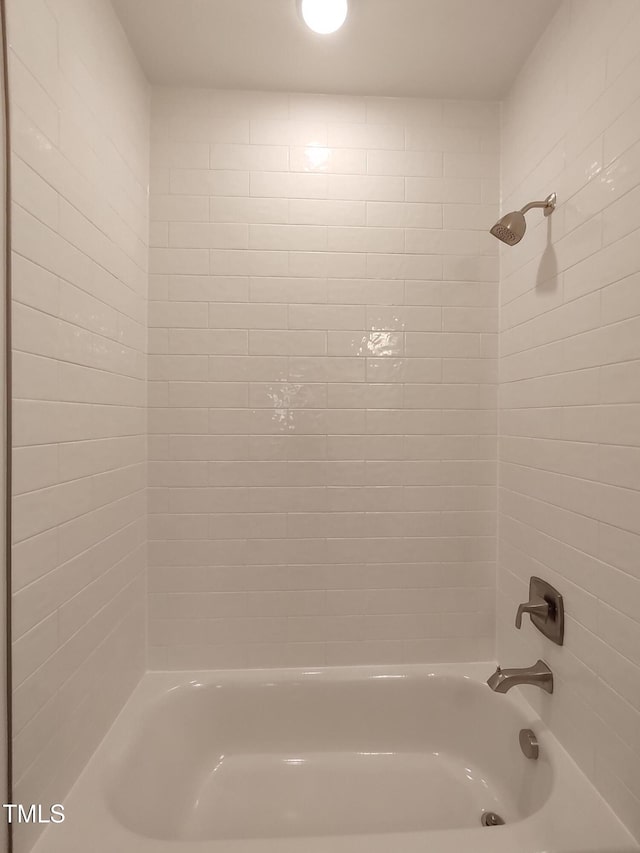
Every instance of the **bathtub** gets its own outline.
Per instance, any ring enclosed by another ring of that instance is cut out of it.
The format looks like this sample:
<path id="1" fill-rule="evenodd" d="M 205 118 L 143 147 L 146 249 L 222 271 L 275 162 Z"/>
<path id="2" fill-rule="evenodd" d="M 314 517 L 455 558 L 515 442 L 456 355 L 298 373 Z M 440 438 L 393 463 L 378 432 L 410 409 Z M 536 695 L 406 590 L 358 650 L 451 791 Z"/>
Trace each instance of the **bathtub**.
<path id="1" fill-rule="evenodd" d="M 146 674 L 65 801 L 66 822 L 48 828 L 35 847 L 37 853 L 271 853 L 540 853 L 624 853 L 640 848 L 519 694 L 495 695 L 484 682 L 495 666 L 490 664 L 403 666 Z M 541 747 L 538 760 L 526 759 L 519 746 L 519 730 L 532 728 Z M 499 814 L 505 825 L 482 826 L 483 813 Z"/>

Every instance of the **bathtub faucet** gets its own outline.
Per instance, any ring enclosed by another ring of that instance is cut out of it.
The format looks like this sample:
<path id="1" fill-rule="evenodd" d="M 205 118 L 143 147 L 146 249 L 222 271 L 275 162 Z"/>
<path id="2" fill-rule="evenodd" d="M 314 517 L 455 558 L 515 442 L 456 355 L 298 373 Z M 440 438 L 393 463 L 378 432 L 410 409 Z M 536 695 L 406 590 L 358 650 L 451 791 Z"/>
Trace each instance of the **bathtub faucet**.
<path id="1" fill-rule="evenodd" d="M 553 693 L 553 674 L 545 662 L 539 659 L 533 666 L 526 668 L 519 668 L 503 669 L 499 666 L 487 681 L 488 686 L 496 693 L 507 693 L 512 687 L 525 684 L 537 686 L 549 693 Z"/>

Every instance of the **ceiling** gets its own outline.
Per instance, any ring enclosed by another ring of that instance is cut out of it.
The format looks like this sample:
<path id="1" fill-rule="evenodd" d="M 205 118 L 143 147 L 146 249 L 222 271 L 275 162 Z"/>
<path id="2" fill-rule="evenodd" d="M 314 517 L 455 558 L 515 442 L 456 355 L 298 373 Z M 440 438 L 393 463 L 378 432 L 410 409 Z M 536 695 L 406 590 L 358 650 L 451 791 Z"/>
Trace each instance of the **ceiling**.
<path id="1" fill-rule="evenodd" d="M 349 0 L 350 12 L 344 28 L 330 36 L 317 36 L 306 28 L 297 13 L 296 0 L 113 0 L 114 6 L 151 83 L 222 88 L 404 96 L 493 99 L 502 97 L 559 5 L 559 0 Z"/>

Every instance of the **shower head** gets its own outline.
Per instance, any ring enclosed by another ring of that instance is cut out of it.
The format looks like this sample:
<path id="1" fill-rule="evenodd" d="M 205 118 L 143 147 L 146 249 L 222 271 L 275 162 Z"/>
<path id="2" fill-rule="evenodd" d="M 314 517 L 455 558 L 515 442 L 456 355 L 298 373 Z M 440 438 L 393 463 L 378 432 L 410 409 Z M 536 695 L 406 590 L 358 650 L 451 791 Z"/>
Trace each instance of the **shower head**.
<path id="1" fill-rule="evenodd" d="M 522 238 L 526 230 L 526 221 L 522 212 L 518 211 L 508 213 L 504 216 L 490 229 L 490 233 L 506 244 L 511 245 L 517 244 Z"/>
<path id="2" fill-rule="evenodd" d="M 526 224 L 525 215 L 531 208 L 543 208 L 545 216 L 549 216 L 554 210 L 556 206 L 556 194 L 552 193 L 543 201 L 532 202 L 526 205 L 520 211 L 513 211 L 504 215 L 490 230 L 491 234 L 508 245 L 513 246 L 520 242 L 526 231 Z"/>

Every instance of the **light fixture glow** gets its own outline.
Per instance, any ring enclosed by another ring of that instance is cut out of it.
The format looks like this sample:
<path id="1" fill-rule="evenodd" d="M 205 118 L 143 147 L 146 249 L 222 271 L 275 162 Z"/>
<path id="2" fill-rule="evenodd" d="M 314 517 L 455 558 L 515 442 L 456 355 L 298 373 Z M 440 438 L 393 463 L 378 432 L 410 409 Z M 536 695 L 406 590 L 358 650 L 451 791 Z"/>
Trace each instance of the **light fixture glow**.
<path id="1" fill-rule="evenodd" d="M 318 172 L 326 171 L 329 163 L 330 149 L 315 142 L 311 142 L 305 149 L 305 171 Z"/>
<path id="2" fill-rule="evenodd" d="M 301 10 L 303 18 L 308 27 L 316 33 L 324 35 L 336 32 L 345 22 L 348 11 L 348 0 L 301 0 Z"/>

